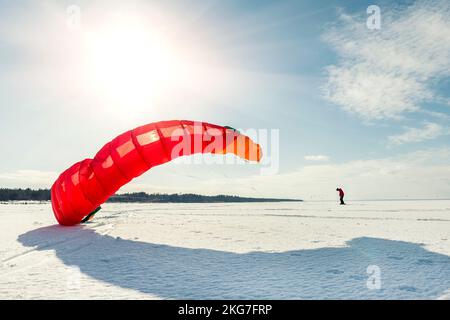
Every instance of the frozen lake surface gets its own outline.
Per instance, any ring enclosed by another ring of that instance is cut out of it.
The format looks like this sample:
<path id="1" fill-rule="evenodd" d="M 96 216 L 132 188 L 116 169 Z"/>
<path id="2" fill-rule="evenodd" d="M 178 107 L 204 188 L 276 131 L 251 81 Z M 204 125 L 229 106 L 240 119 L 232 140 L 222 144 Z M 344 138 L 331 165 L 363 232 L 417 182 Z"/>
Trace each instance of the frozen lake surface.
<path id="1" fill-rule="evenodd" d="M 251 299 L 450 299 L 450 201 L 363 201 L 340 206 L 333 202 L 220 204 L 105 204 L 93 221 L 82 226 L 64 227 L 57 226 L 49 203 L 20 204 L 16 203 L 0 204 L 0 260 L 0 299 Z"/>

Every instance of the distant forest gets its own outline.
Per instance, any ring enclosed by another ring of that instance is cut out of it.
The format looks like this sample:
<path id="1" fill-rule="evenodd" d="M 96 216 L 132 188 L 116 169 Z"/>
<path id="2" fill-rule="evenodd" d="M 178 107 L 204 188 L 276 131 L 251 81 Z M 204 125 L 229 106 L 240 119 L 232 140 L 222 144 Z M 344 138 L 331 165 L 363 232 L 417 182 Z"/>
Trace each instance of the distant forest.
<path id="1" fill-rule="evenodd" d="M 50 190 L 46 189 L 33 190 L 28 188 L 26 189 L 8 189 L 0 188 L 0 201 L 46 201 L 50 200 Z"/>
<path id="2" fill-rule="evenodd" d="M 206 203 L 235 202 L 282 202 L 287 201 L 291 202 L 296 201 L 301 201 L 303 200 L 287 199 L 265 198 L 259 198 L 243 197 L 224 195 L 209 196 L 194 194 L 149 194 L 142 192 L 137 193 L 132 193 L 118 194 L 114 195 L 107 200 L 107 202 L 122 203 Z M 28 188 L 26 189 L 8 189 L 0 188 L 0 201 L 50 201 L 50 189 L 45 189 L 33 190 Z"/>

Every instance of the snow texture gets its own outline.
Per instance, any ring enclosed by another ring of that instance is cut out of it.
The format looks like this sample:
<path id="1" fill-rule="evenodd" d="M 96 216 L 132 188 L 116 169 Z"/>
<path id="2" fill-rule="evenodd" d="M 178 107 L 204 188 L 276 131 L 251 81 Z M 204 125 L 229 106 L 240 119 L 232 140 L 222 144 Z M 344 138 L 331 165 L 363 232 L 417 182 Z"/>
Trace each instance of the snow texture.
<path id="1" fill-rule="evenodd" d="M 450 201 L 366 201 L 340 206 L 333 202 L 224 204 L 106 204 L 93 220 L 85 225 L 66 227 L 56 225 L 49 203 L 18 203 L 0 204 L 1 225 L 0 234 L 0 299 L 352 299 L 450 299 Z"/>

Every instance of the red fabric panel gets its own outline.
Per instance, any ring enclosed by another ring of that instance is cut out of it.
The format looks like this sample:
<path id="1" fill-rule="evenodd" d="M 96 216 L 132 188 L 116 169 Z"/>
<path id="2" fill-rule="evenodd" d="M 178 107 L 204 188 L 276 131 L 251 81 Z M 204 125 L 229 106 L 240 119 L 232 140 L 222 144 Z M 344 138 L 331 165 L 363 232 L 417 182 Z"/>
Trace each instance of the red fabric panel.
<path id="1" fill-rule="evenodd" d="M 243 157 L 248 157 L 250 145 L 259 147 L 248 138 L 237 133 L 233 130 L 216 125 L 205 123 L 183 120 L 173 120 L 148 124 L 122 134 L 117 137 L 100 149 L 93 159 L 86 159 L 77 163 L 62 173 L 52 186 L 51 194 L 53 211 L 58 222 L 63 225 L 71 225 L 79 223 L 84 217 L 93 211 L 124 185 L 134 178 L 139 176 L 152 167 L 160 165 L 177 157 L 203 152 L 222 153 L 231 152 Z M 245 139 L 244 150 L 238 150 L 235 141 Z"/>

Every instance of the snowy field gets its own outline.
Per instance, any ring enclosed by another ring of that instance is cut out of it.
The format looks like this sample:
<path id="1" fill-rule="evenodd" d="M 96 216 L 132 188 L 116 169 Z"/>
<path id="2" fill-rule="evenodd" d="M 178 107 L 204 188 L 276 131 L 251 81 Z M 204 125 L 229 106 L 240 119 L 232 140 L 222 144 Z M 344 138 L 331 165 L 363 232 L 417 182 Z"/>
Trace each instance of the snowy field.
<path id="1" fill-rule="evenodd" d="M 333 202 L 226 204 L 105 204 L 93 221 L 82 226 L 62 227 L 56 225 L 50 204 L 0 204 L 0 299 L 309 299 L 450 299 L 450 201 L 369 201 L 340 206 Z"/>

